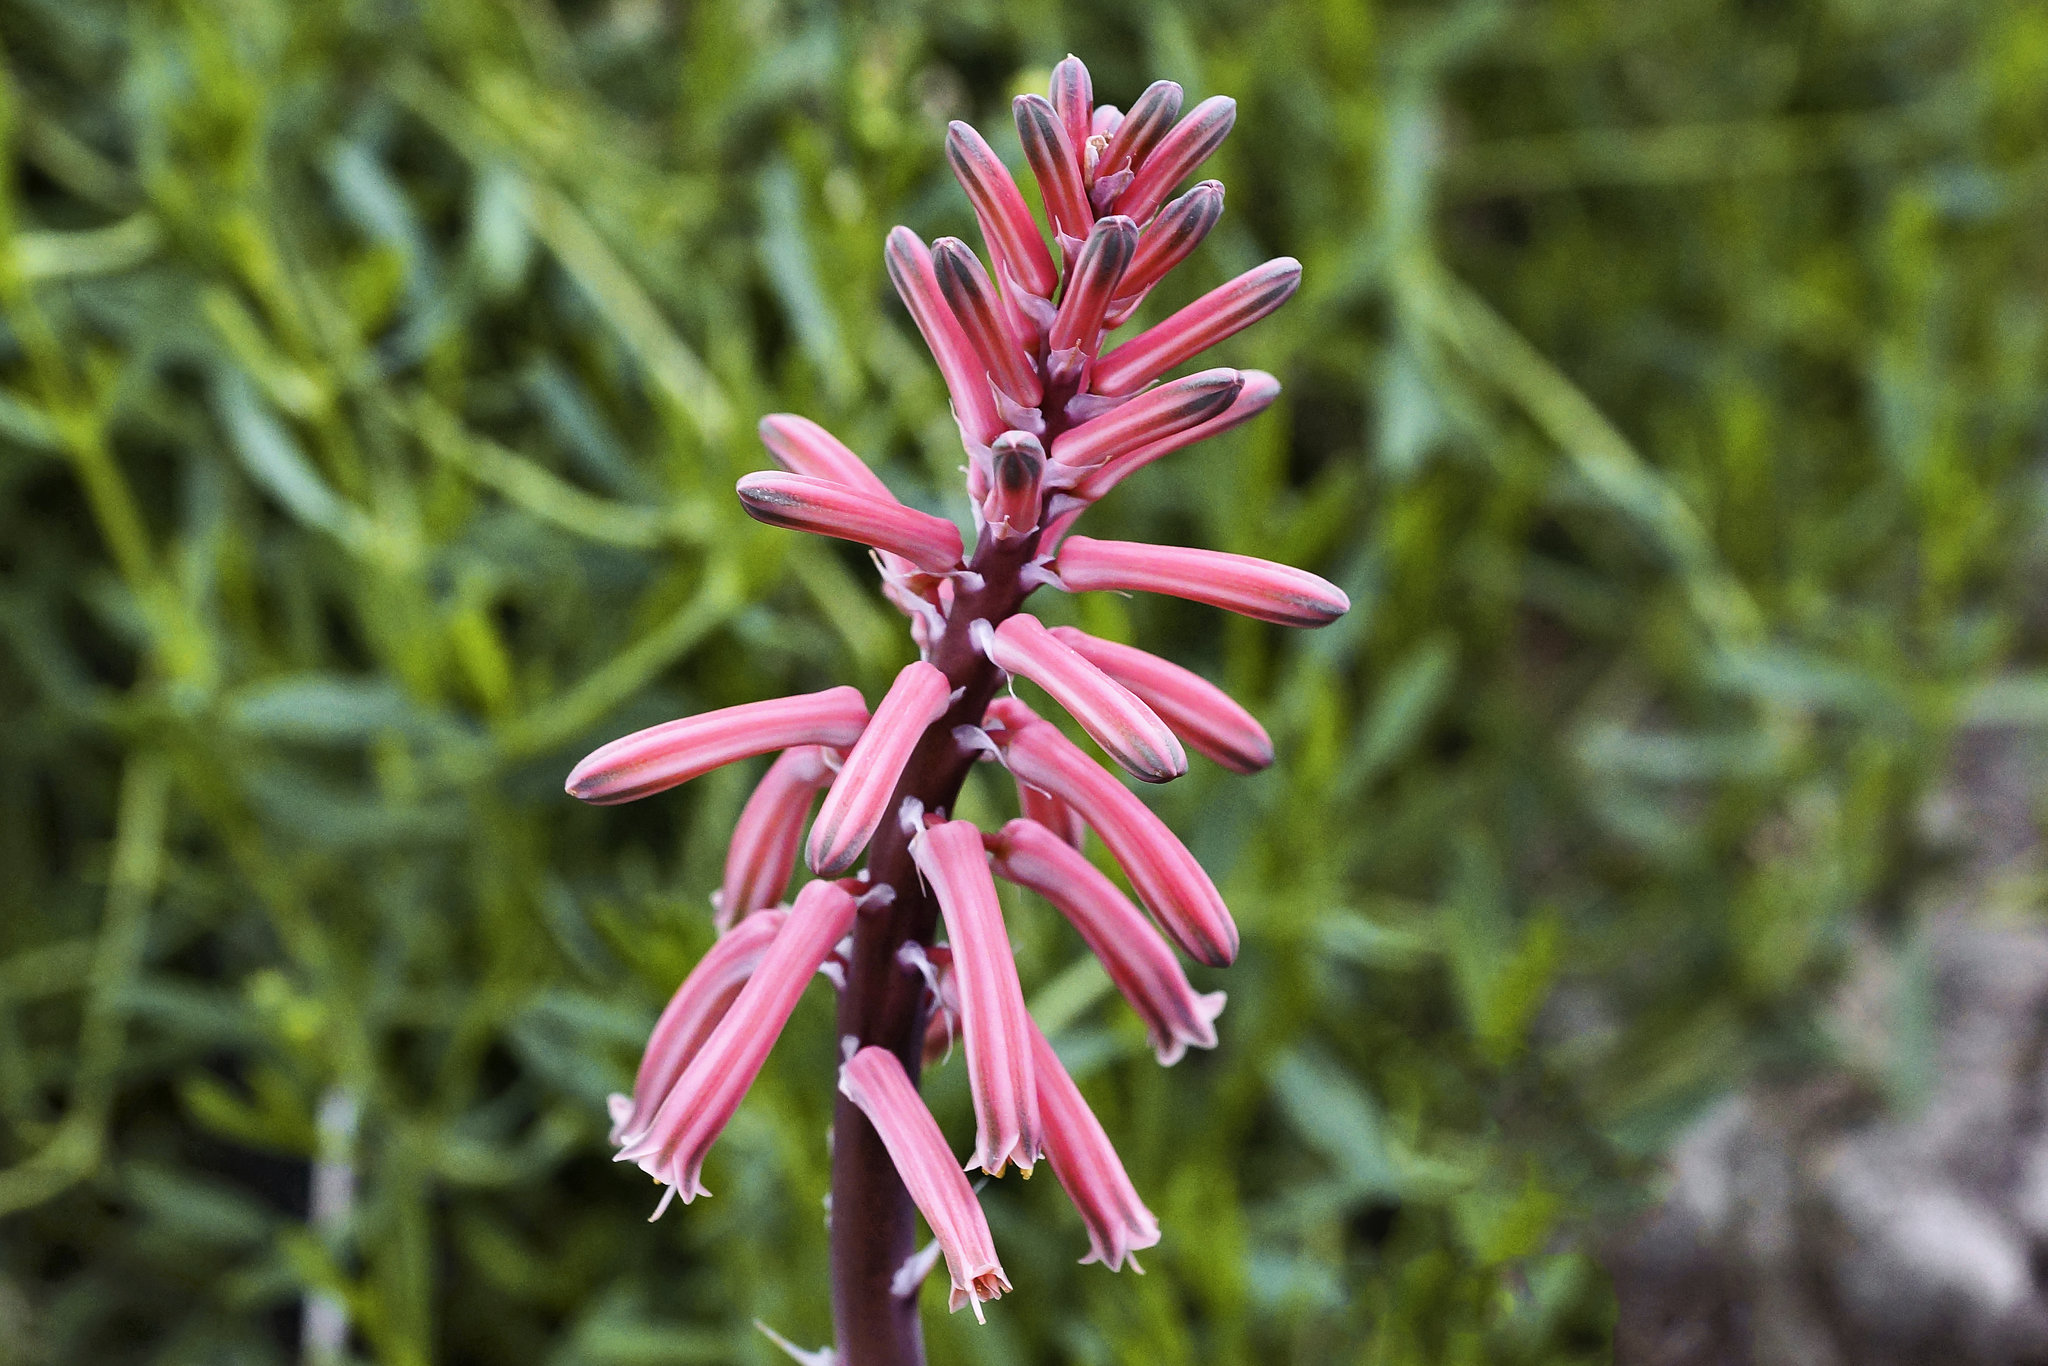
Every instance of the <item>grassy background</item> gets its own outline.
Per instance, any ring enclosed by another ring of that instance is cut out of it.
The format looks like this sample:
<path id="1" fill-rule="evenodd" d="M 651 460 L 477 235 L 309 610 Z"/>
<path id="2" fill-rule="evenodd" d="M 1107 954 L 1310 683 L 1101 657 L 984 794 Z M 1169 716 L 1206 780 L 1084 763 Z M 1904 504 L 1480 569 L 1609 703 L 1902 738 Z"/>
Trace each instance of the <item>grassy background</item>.
<path id="1" fill-rule="evenodd" d="M 2039 463 L 2048 363 L 2048 13 L 2029 3 L 1860 0 L 1384 4 L 1330 0 L 830 6 L 781 0 L 4 0 L 0 334 L 0 1362 L 270 1363 L 295 1358 L 302 1296 L 342 1302 L 369 1361 L 623 1365 L 770 1360 L 754 1316 L 809 1344 L 829 1333 L 821 1212 L 833 1053 L 827 994 L 814 991 L 706 1171 L 716 1198 L 646 1226 L 655 1191 L 607 1161 L 602 1096 L 627 1081 L 653 1011 L 710 939 L 706 903 L 751 767 L 622 810 L 577 809 L 559 779 L 593 742 L 674 714 L 850 680 L 874 698 L 911 649 L 855 553 L 749 523 L 730 496 L 763 411 L 805 412 L 867 452 L 907 500 L 961 514 L 943 390 L 880 271 L 882 233 L 972 228 L 940 153 L 945 119 L 971 117 L 1014 159 L 1006 101 L 1073 49 L 1113 101 L 1159 76 L 1239 99 L 1225 220 L 1154 311 L 1281 252 L 1305 262 L 1299 300 L 1219 353 L 1286 382 L 1273 414 L 1120 488 L 1088 530 L 1269 554 L 1339 580 L 1358 606 L 1339 626 L 1303 636 L 1166 601 L 1045 600 L 1042 614 L 1146 645 L 1225 681 L 1273 730 L 1279 766 L 1249 781 L 1201 765 L 1156 802 L 1217 876 L 1246 934 L 1228 989 L 1222 1047 L 1162 1073 L 1066 928 L 1021 899 L 1011 910 L 1026 984 L 1167 1230 L 1142 1279 L 1074 1266 L 1084 1236 L 1050 1180 L 984 1195 L 1016 1291 L 981 1329 L 926 1298 L 938 1362 L 1556 1362 L 1600 1360 L 1614 1312 L 1597 1240 L 1652 1190 L 1656 1155 L 1706 1102 L 1743 1078 L 1860 1056 L 1899 1104 L 1925 1085 L 1924 984 L 1906 972 L 1888 1047 L 1858 1052 L 1817 1007 L 1854 942 L 1915 961 L 1915 909 L 1944 864 L 1922 818 L 1959 726 L 2048 721 Z M 309 1159 L 355 1164 L 347 1216 L 309 1218 Z M 931 1088 L 956 1144 L 972 1124 L 957 1062 Z M 969 813 L 1008 809 L 978 778 Z"/>

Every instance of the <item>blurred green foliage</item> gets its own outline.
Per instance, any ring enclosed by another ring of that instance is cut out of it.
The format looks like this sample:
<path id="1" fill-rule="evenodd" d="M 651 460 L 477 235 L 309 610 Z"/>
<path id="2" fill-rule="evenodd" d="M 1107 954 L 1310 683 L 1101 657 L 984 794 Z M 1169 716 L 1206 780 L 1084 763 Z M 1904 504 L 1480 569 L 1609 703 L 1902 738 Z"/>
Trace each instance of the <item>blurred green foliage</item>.
<path id="1" fill-rule="evenodd" d="M 1264 553 L 1337 578 L 1357 610 L 1307 637 L 1167 601 L 1046 600 L 1041 611 L 1201 667 L 1268 721 L 1281 761 L 1250 781 L 1204 767 L 1155 798 L 1224 887 L 1246 935 L 1217 1049 L 1162 1073 L 1070 933 L 1039 906 L 1011 907 L 1026 984 L 1167 1229 L 1142 1278 L 1073 1265 L 1086 1243 L 1050 1180 L 984 1193 L 1015 1291 L 980 1329 L 926 1292 L 938 1362 L 1563 1362 L 1601 1359 L 1613 1302 L 1592 1255 L 1680 1124 L 1741 1078 L 1836 1056 L 1815 1010 L 1853 935 L 1903 936 L 1940 858 L 1917 820 L 1959 726 L 2046 722 L 2039 468 L 2048 362 L 2048 10 L 2011 0 L 1559 1 L 826 5 L 794 0 L 5 0 L 0 310 L 0 1362 L 266 1363 L 296 1358 L 302 1296 L 343 1306 L 366 1360 L 619 1365 L 772 1359 L 754 1317 L 808 1344 L 829 1333 L 821 1204 L 834 1049 L 826 990 L 814 990 L 706 1173 L 717 1198 L 644 1225 L 655 1191 L 607 1161 L 603 1095 L 625 1084 L 657 1006 L 710 939 L 705 902 L 752 771 L 725 772 L 638 807 L 587 811 L 561 796 L 561 774 L 591 744 L 657 718 L 846 680 L 874 696 L 911 648 L 855 553 L 749 523 L 729 495 L 766 410 L 816 416 L 872 457 L 906 499 L 958 514 L 957 447 L 938 381 L 879 269 L 887 227 L 972 234 L 939 150 L 946 118 L 971 117 L 1015 160 L 1006 101 L 1073 49 L 1113 101 L 1160 75 L 1240 100 L 1224 222 L 1155 311 L 1280 252 L 1306 263 L 1300 299 L 1218 355 L 1278 372 L 1288 391 L 1261 422 L 1145 473 L 1089 517 L 1093 532 Z M 347 1212 L 309 1217 L 309 1160 L 354 1165 Z M 957 1063 L 930 1090 L 956 1141 L 971 1124 Z M 1000 784 L 976 782 L 968 813 L 1005 811 Z"/>

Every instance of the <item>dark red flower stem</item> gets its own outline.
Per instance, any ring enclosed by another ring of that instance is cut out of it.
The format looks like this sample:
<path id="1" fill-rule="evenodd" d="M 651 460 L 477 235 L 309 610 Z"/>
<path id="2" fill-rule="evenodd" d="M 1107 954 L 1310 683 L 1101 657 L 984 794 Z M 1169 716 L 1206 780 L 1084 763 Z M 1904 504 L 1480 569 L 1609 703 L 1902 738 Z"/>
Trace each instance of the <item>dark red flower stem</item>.
<path id="1" fill-rule="evenodd" d="M 883 825 L 869 848 L 870 883 L 894 887 L 894 902 L 860 916 L 838 1017 L 838 1035 L 893 1050 L 914 1082 L 919 1078 L 925 1022 L 922 979 L 896 962 L 904 942 L 932 943 L 939 909 L 925 891 L 909 854 L 908 834 L 894 817 L 905 797 L 916 797 L 926 811 L 951 810 L 976 756 L 953 738 L 956 726 L 979 726 L 1002 681 L 1000 673 L 968 639 L 968 624 L 980 617 L 994 626 L 1016 612 L 1033 588 L 1021 581 L 1022 570 L 1037 553 L 1036 534 L 999 544 L 985 534 L 968 562 L 983 586 L 958 591 L 944 631 L 934 644 L 929 661 L 943 671 L 960 697 L 926 733 L 904 769 Z M 865 1116 L 842 1095 L 837 1100 L 833 1122 L 831 1256 L 835 1334 L 842 1366 L 920 1366 L 924 1359 L 916 1298 L 895 1298 L 889 1283 L 915 1249 L 916 1211 L 883 1146 Z M 1047 413 L 1060 410 L 1048 394 Z"/>
<path id="2" fill-rule="evenodd" d="M 889 1289 L 894 1273 L 915 1250 L 915 1210 L 883 1146 L 863 1114 L 842 1095 L 838 1098 L 833 1125 L 831 1248 L 835 1329 L 843 1366 L 916 1366 L 924 1360 L 915 1296 L 898 1300 Z M 907 834 L 891 814 L 869 847 L 869 880 L 896 889 L 891 905 L 863 914 L 855 927 L 852 958 L 838 1012 L 839 1035 L 896 1052 L 914 1082 L 919 1075 L 925 1019 L 922 978 L 896 961 L 902 943 L 932 943 L 939 914 L 911 863 Z M 970 562 L 986 581 L 979 591 L 961 592 L 931 658 L 961 695 L 914 750 L 890 803 L 893 814 L 907 797 L 916 797 L 926 810 L 950 810 L 976 757 L 953 738 L 956 726 L 979 725 L 1001 682 L 999 671 L 969 642 L 966 624 L 979 617 L 996 624 L 1014 613 L 1029 591 L 1017 577 L 1036 545 L 1035 535 L 1000 547 L 984 541 Z"/>

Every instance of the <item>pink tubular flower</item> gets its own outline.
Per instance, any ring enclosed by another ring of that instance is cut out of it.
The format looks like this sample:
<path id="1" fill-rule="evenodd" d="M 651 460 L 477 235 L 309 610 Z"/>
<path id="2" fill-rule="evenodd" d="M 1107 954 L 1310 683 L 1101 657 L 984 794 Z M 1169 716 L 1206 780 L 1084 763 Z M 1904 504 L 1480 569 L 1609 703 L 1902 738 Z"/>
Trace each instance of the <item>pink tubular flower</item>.
<path id="1" fill-rule="evenodd" d="M 1158 923 L 1186 953 L 1208 966 L 1224 967 L 1236 957 L 1239 940 L 1236 928 L 1210 877 L 1161 820 L 1118 780 L 1087 757 L 1050 724 L 1040 720 L 999 736 L 1010 769 L 1018 779 L 1050 792 L 1075 809 L 1109 849 Z"/>
<path id="2" fill-rule="evenodd" d="M 778 463 L 792 473 L 830 480 L 880 499 L 895 501 L 893 493 L 862 458 L 817 423 L 794 414 L 771 414 L 760 419 L 758 434 Z"/>
<path id="3" fill-rule="evenodd" d="M 1134 1252 L 1157 1244 L 1161 1236 L 1158 1221 L 1142 1202 L 1101 1125 L 1042 1033 L 1032 1024 L 1032 1044 L 1041 1107 L 1047 1125 L 1046 1156 L 1088 1231 L 1091 1250 L 1081 1263 L 1098 1262 L 1115 1272 L 1127 1261 L 1141 1274 Z"/>
<path id="4" fill-rule="evenodd" d="M 690 716 L 613 741 L 574 767 L 569 793 L 598 804 L 657 793 L 726 762 L 780 751 L 740 814 L 714 901 L 722 936 L 661 1012 L 630 1095 L 610 1098 L 619 1151 L 687 1201 L 702 1193 L 701 1166 L 814 973 L 839 990 L 840 1090 L 833 1155 L 833 1305 L 839 1361 L 917 1356 L 903 1301 L 944 1254 L 956 1310 L 1009 1290 L 986 1223 L 950 1146 L 915 1094 L 914 1069 L 945 1065 L 960 1039 L 976 1120 L 971 1165 L 994 1175 L 1048 1158 L 1087 1226 L 1092 1260 L 1117 1269 L 1160 1235 L 1100 1126 L 1028 1013 L 991 869 L 1050 900 L 1075 927 L 1141 1020 L 1162 1065 L 1215 1043 L 1224 994 L 1196 992 L 1174 950 L 1221 968 L 1239 952 L 1238 930 L 1208 874 L 1130 787 L 1003 688 L 1008 675 L 1030 679 L 1054 697 L 1117 763 L 1148 782 L 1184 773 L 1188 746 L 1241 773 L 1271 764 L 1273 744 L 1255 719 L 1207 681 L 1173 663 L 1023 614 L 1039 587 L 1165 592 L 1288 625 L 1323 625 L 1348 607 L 1343 592 L 1310 573 L 1238 555 L 1069 535 L 1091 506 L 1148 463 L 1241 424 L 1274 403 L 1280 382 L 1265 372 L 1217 368 L 1161 379 L 1294 294 L 1300 266 L 1284 256 L 1240 277 L 1106 353 L 1106 344 L 1220 220 L 1224 186 L 1208 179 L 1173 197 L 1229 132 L 1235 104 L 1207 98 L 1182 117 L 1182 87 L 1155 81 L 1124 112 L 1096 101 L 1089 70 L 1071 55 L 1053 67 L 1048 94 L 1017 97 L 1012 114 L 1052 232 L 1041 231 L 1007 167 L 973 128 L 953 123 L 945 146 L 988 248 L 893 228 L 883 250 L 887 273 L 942 374 L 961 438 L 973 531 L 895 496 L 857 454 L 810 420 L 774 413 L 758 429 L 780 469 L 740 480 L 741 504 L 758 520 L 864 543 L 918 650 L 871 715 L 850 686 Z M 986 839 L 956 816 L 971 765 L 987 758 L 1006 764 L 1023 814 Z M 1092 828 L 1127 876 L 1133 897 L 1080 853 Z M 819 877 L 782 906 L 800 848 Z M 930 1249 L 913 1252 L 913 1200 L 936 1235 Z"/>
<path id="5" fill-rule="evenodd" d="M 1129 218 L 1114 214 L 1094 223 L 1078 256 L 1048 334 L 1048 347 L 1055 352 L 1086 348 L 1092 351 L 1102 331 L 1103 321 L 1138 244 L 1139 234 L 1135 224 Z"/>
<path id="6" fill-rule="evenodd" d="M 725 764 L 778 750 L 814 743 L 844 750 L 860 737 L 869 716 L 858 689 L 842 686 L 813 693 L 735 706 L 654 726 L 606 744 L 582 760 L 571 772 L 565 786 L 569 794 L 594 805 L 618 804 L 661 792 Z"/>
<path id="7" fill-rule="evenodd" d="M 784 751 L 768 770 L 743 809 L 730 839 L 723 881 L 713 899 L 717 926 L 722 932 L 758 910 L 778 902 L 792 875 L 805 821 L 818 790 L 832 780 L 831 752 L 819 746 L 803 746 Z"/>
<path id="8" fill-rule="evenodd" d="M 1047 248 L 1008 170 L 977 131 L 964 122 L 954 121 L 949 127 L 946 148 L 950 163 L 969 200 L 992 254 L 1012 273 L 1018 284 L 1042 300 L 1051 298 L 1060 281 Z"/>
<path id="9" fill-rule="evenodd" d="M 1138 396 L 1107 413 L 1074 427 L 1053 440 L 1050 451 L 1052 462 L 1070 471 L 1092 469 L 1119 455 L 1193 427 L 1226 410 L 1242 389 L 1243 376 L 1235 370 L 1220 367 L 1176 380 Z"/>
<path id="10" fill-rule="evenodd" d="M 1212 291 L 1100 358 L 1091 374 L 1090 386 L 1098 395 L 1115 396 L 1133 393 L 1167 370 L 1267 316 L 1293 296 L 1300 282 L 1301 266 L 1293 257 L 1281 257 L 1263 264 Z"/>
<path id="11" fill-rule="evenodd" d="M 930 1227 L 945 1257 L 951 1279 L 950 1310 L 971 1304 L 978 1321 L 982 1320 L 981 1301 L 997 1299 L 1011 1288 L 996 1255 L 990 1231 L 972 1189 L 898 1058 L 886 1048 L 871 1046 L 859 1050 L 841 1068 L 839 1088 L 874 1127 L 912 1199 Z"/>
<path id="12" fill-rule="evenodd" d="M 1196 425 L 1129 450 L 1086 472 L 1068 492 L 1071 498 L 1083 504 L 1097 501 L 1132 473 L 1166 455 L 1229 430 L 1264 411 L 1277 397 L 1281 386 L 1273 376 L 1260 370 L 1241 371 L 1243 386 L 1227 408 Z"/>
<path id="13" fill-rule="evenodd" d="M 773 908 L 748 917 L 739 927 L 722 935 L 679 987 L 657 1021 L 643 1055 L 630 1097 L 615 1095 L 610 1099 L 614 1122 L 610 1138 L 614 1145 L 636 1141 L 645 1131 L 662 1102 L 728 1010 L 783 925 L 787 912 Z"/>
<path id="14" fill-rule="evenodd" d="M 1020 780 L 1016 783 L 1022 816 L 1043 826 L 1077 851 L 1084 845 L 1087 826 L 1078 813 L 1059 798 Z"/>
<path id="15" fill-rule="evenodd" d="M 995 289 L 972 251 L 956 237 L 938 238 L 932 247 L 933 265 L 940 288 L 958 323 L 994 382 L 1017 403 L 1036 406 L 1044 394 L 1039 373 L 1002 319 Z"/>
<path id="16" fill-rule="evenodd" d="M 1187 759 L 1172 731 L 1144 702 L 1046 629 L 1035 617 L 1020 613 L 986 635 L 983 648 L 991 660 L 1006 672 L 1032 680 L 1052 695 L 1118 764 L 1145 782 L 1165 782 L 1186 773 Z"/>
<path id="17" fill-rule="evenodd" d="M 1070 153 L 1079 167 L 1085 145 L 1092 132 L 1093 102 L 1092 78 L 1085 65 L 1076 57 L 1070 54 L 1053 68 L 1049 85 L 1050 103 L 1058 114 L 1068 141 Z"/>
<path id="18" fill-rule="evenodd" d="M 1077 850 L 1084 846 L 1087 827 L 1077 811 L 1056 796 L 1013 775 L 1023 817 L 1037 822 L 1052 831 Z M 1005 728 L 1012 732 L 1041 719 L 1028 705 L 1013 696 L 999 696 L 991 700 L 986 712 L 986 720 L 999 729 Z"/>
<path id="19" fill-rule="evenodd" d="M 1022 147 L 1041 190 L 1041 194 L 1056 233 L 1063 238 L 1077 241 L 1087 237 L 1094 218 L 1088 199 L 1075 143 L 1051 100 L 1028 93 L 1013 100 L 1013 112 Z"/>
<path id="20" fill-rule="evenodd" d="M 1133 647 L 1098 639 L 1071 627 L 1056 627 L 1051 634 L 1146 703 L 1174 732 L 1199 752 L 1232 771 L 1248 774 L 1268 768 L 1275 758 L 1271 740 L 1255 718 L 1220 689 L 1193 672 Z"/>
<path id="21" fill-rule="evenodd" d="M 1027 1175 L 1038 1160 L 1041 1141 L 1028 1041 L 1029 1019 L 979 831 L 968 821 L 949 821 L 923 830 L 911 840 L 911 852 L 942 913 L 953 958 L 954 977 L 960 1001 L 966 1058 L 977 1121 L 977 1145 L 968 1165 L 999 1177 L 1012 1161 Z"/>
<path id="22" fill-rule="evenodd" d="M 1118 196 L 1115 209 L 1144 225 L 1175 188 L 1219 147 L 1235 122 L 1235 100 L 1217 95 L 1201 102 L 1143 158 L 1131 183 Z"/>
<path id="23" fill-rule="evenodd" d="M 1058 835 L 1028 819 L 1016 819 L 986 840 L 996 874 L 1045 898 L 1073 925 L 1145 1026 L 1160 1065 L 1173 1066 L 1188 1046 L 1209 1049 L 1216 1045 L 1214 1022 L 1226 1003 L 1224 992 L 1197 993 L 1159 932 L 1114 884 Z"/>
<path id="24" fill-rule="evenodd" d="M 764 523 L 859 542 L 898 556 L 933 574 L 958 569 L 963 552 L 958 528 L 951 521 L 906 507 L 892 498 L 886 500 L 833 481 L 800 474 L 763 471 L 743 476 L 737 483 L 738 496 L 749 515 Z"/>
<path id="25" fill-rule="evenodd" d="M 943 671 L 920 660 L 902 669 L 834 779 L 813 827 L 806 852 L 808 865 L 820 876 L 834 877 L 851 868 L 886 814 L 888 802 L 908 758 L 927 728 L 947 710 L 950 687 Z"/>
<path id="26" fill-rule="evenodd" d="M 897 227 L 888 235 L 884 256 L 889 276 L 938 365 L 952 399 L 955 416 L 967 440 L 985 445 L 1007 426 L 1000 417 L 980 359 L 945 300 L 936 277 L 930 253 L 921 240 L 906 227 Z"/>
<path id="27" fill-rule="evenodd" d="M 1201 182 L 1185 194 L 1167 204 L 1140 235 L 1137 249 L 1117 288 L 1117 302 L 1107 321 L 1112 327 L 1124 321 L 1151 287 L 1197 248 L 1220 217 L 1224 206 L 1224 186 L 1213 180 Z"/>
<path id="28" fill-rule="evenodd" d="M 1184 598 L 1277 624 L 1302 627 L 1325 626 L 1349 609 L 1349 598 L 1334 585 L 1309 572 L 1251 557 L 1201 549 L 1070 537 L 1063 542 L 1054 568 L 1069 591 L 1111 590 L 1153 592 Z"/>
<path id="29" fill-rule="evenodd" d="M 983 520 L 997 540 L 1011 540 L 1037 530 L 1042 503 L 1042 481 L 1046 460 L 1039 439 L 1024 431 L 1011 431 L 998 438 L 991 448 L 991 475 L 989 491 L 981 504 Z"/>
<path id="30" fill-rule="evenodd" d="M 705 1192 L 700 1176 L 705 1155 L 736 1110 L 806 986 L 853 925 L 855 899 L 831 882 L 807 883 L 743 988 L 664 1097 L 651 1121 L 621 1149 L 614 1160 L 631 1161 L 670 1188 L 661 1203 L 678 1194 L 686 1204 Z"/>
<path id="31" fill-rule="evenodd" d="M 1119 194 L 1129 183 L 1129 174 L 1167 134 L 1180 110 L 1183 98 L 1182 88 L 1175 82 L 1162 80 L 1154 83 L 1143 92 L 1117 124 L 1093 169 L 1096 182 L 1122 172 L 1127 178 L 1112 191 Z"/>

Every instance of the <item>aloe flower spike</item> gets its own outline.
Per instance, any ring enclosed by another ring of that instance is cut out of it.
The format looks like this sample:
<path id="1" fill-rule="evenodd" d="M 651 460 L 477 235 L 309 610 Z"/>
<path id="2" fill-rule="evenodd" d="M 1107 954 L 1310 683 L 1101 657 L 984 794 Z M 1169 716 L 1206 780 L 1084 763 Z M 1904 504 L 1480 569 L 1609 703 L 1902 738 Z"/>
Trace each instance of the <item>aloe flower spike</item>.
<path id="1" fill-rule="evenodd" d="M 1291 295 L 1299 268 L 1282 257 L 1106 352 L 1106 342 L 1219 221 L 1224 188 L 1210 180 L 1172 197 L 1230 129 L 1235 105 L 1213 98 L 1181 116 L 1181 88 L 1158 81 L 1124 113 L 1095 101 L 1088 69 L 1071 55 L 1053 68 L 1048 93 L 1013 102 L 1020 145 L 1044 196 L 1049 238 L 988 143 L 966 124 L 951 125 L 945 149 L 983 234 L 987 256 L 950 237 L 930 248 L 906 226 L 888 233 L 883 265 L 940 371 L 961 439 L 969 517 L 938 517 L 922 498 L 899 500 L 852 450 L 815 423 L 787 413 L 764 417 L 759 433 L 779 469 L 746 476 L 737 493 L 750 516 L 870 546 L 884 596 L 906 615 L 919 660 L 898 673 L 873 715 L 852 687 L 726 708 L 648 728 L 595 750 L 569 774 L 570 794 L 599 805 L 648 796 L 733 760 L 776 753 L 735 827 L 714 904 L 722 935 L 660 1014 L 631 1093 L 608 1100 L 618 1151 L 687 1201 L 702 1193 L 701 1166 L 813 974 L 836 987 L 842 1087 L 833 1114 L 831 1254 L 835 1346 L 803 1355 L 848 1366 L 913 1366 L 924 1359 L 915 1308 L 918 1283 L 944 1256 L 957 1309 L 1010 1289 L 972 1190 L 915 1088 L 918 1069 L 947 1065 L 959 1042 L 976 1122 L 970 1165 L 992 1174 L 1048 1158 L 1088 1228 L 1090 1259 L 1118 1268 L 1160 1234 L 1102 1129 L 1029 1016 L 993 880 L 996 872 L 1048 898 L 1083 937 L 1139 1017 L 1162 1064 L 1215 1043 L 1222 992 L 1196 992 L 1174 950 L 1220 968 L 1238 953 L 1239 933 L 1210 876 L 1127 784 L 1004 689 L 1006 678 L 1030 678 L 1062 704 L 1110 757 L 1144 780 L 1185 772 L 1187 747 L 1241 772 L 1270 764 L 1273 745 L 1255 719 L 1199 676 L 1141 651 L 1042 625 L 1023 608 L 1037 588 L 1165 592 L 1290 625 L 1322 625 L 1347 607 L 1342 592 L 1313 574 L 1239 555 L 1071 535 L 1091 505 L 1144 465 L 1244 422 L 1275 401 L 1274 376 L 1222 367 L 1160 378 Z M 970 769 L 983 760 L 1006 765 L 1022 815 L 987 839 L 955 816 Z M 1080 853 L 1092 830 L 1129 879 L 1130 897 Z M 799 851 L 820 875 L 782 906 Z M 936 1237 L 918 1252 L 919 1209 Z"/>

